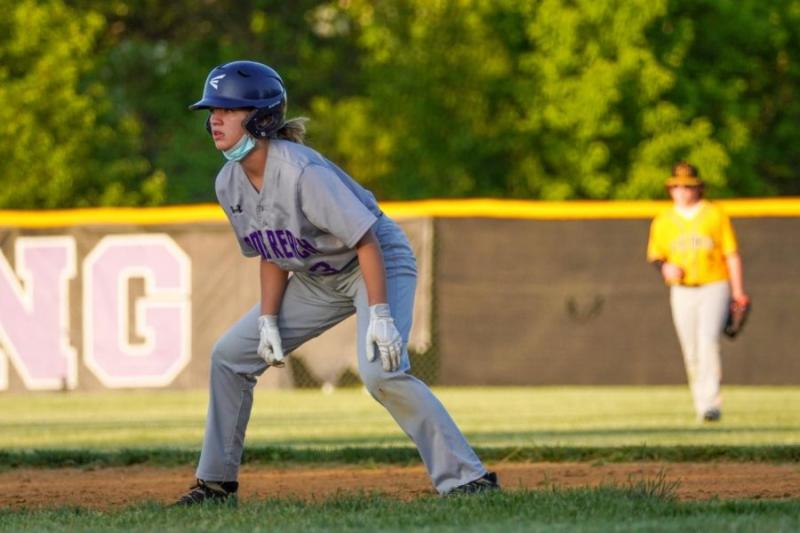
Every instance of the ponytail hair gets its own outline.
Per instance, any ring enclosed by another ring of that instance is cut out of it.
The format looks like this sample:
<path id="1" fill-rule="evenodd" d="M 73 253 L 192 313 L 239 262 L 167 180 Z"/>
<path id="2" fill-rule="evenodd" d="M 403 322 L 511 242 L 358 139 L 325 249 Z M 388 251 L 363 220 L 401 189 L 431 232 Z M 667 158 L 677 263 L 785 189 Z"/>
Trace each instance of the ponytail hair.
<path id="1" fill-rule="evenodd" d="M 276 139 L 286 140 L 292 142 L 300 144 L 304 144 L 306 132 L 306 123 L 309 119 L 306 117 L 298 117 L 287 120 L 274 134 L 269 137 Z"/>

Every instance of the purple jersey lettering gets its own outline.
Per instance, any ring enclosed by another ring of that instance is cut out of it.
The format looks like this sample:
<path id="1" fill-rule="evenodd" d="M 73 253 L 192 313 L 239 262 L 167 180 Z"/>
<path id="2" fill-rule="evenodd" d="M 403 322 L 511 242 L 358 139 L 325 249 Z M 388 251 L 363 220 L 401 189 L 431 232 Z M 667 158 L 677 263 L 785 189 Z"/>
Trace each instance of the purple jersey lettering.
<path id="1" fill-rule="evenodd" d="M 287 258 L 295 257 L 289 246 L 289 243 L 285 234 L 289 230 L 276 230 L 275 233 L 277 240 L 281 247 L 282 251 Z"/>
<path id="2" fill-rule="evenodd" d="M 311 254 L 307 252 L 300 249 L 298 244 L 299 244 L 297 240 L 288 228 L 285 232 L 290 245 L 296 256 L 304 259 L 310 256 Z"/>
<path id="3" fill-rule="evenodd" d="M 270 259 L 271 257 L 266 247 L 262 236 L 260 231 L 255 231 L 250 234 L 249 237 L 245 237 L 245 241 L 253 248 L 258 251 L 262 258 L 266 259 Z"/>
<path id="4" fill-rule="evenodd" d="M 309 272 L 316 274 L 324 275 L 328 275 L 337 273 L 338 271 L 326 262 L 322 261 L 324 262 L 319 262 L 314 264 L 309 270 Z"/>
<path id="5" fill-rule="evenodd" d="M 276 259 L 297 258 L 306 259 L 320 253 L 308 240 L 296 237 L 289 229 L 281 229 L 275 230 L 266 229 L 258 231 L 254 231 L 242 239 L 246 244 L 257 251 L 263 259 L 281 263 Z M 311 265 L 308 272 L 319 275 L 331 275 L 341 271 L 324 261 L 319 261 Z"/>
<path id="6" fill-rule="evenodd" d="M 264 230 L 266 234 L 268 242 L 276 258 L 282 258 L 284 257 L 278 244 L 276 236 L 274 230 Z"/>

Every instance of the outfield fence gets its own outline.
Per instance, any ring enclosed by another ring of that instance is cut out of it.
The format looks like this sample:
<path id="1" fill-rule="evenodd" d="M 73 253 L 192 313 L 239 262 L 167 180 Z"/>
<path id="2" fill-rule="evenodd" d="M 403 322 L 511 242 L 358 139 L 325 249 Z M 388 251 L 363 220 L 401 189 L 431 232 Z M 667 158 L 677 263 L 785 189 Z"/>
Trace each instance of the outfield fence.
<path id="1" fill-rule="evenodd" d="M 419 263 L 414 325 L 409 343 L 413 372 L 428 383 L 450 385 L 613 384 L 674 384 L 686 380 L 663 285 L 644 259 L 649 220 L 669 204 L 662 202 L 548 202 L 486 200 L 428 201 L 381 204 L 386 213 L 399 221 L 408 234 Z M 242 256 L 222 211 L 215 204 L 159 208 L 82 209 L 59 211 L 0 211 L 0 391 L 51 390 L 94 390 L 108 388 L 205 388 L 207 381 L 209 354 L 217 338 L 259 299 L 257 263 Z M 725 382 L 744 384 L 800 384 L 796 310 L 800 303 L 800 198 L 719 201 L 734 220 L 744 259 L 747 288 L 755 306 L 744 335 L 723 345 Z M 355 324 L 349 319 L 294 352 L 287 370 L 266 372 L 258 387 L 339 387 L 359 384 L 355 355 Z"/>

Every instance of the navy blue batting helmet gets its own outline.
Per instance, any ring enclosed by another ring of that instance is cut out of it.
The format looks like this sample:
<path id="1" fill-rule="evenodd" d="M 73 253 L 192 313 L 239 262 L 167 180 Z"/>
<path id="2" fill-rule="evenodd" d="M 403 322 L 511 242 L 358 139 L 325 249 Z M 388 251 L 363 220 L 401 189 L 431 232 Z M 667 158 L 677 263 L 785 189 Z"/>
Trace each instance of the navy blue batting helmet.
<path id="1" fill-rule="evenodd" d="M 269 66 L 254 61 L 235 61 L 213 68 L 206 79 L 202 99 L 188 107 L 192 110 L 215 108 L 234 109 L 254 109 L 242 123 L 246 130 L 255 137 L 260 138 L 268 137 L 284 125 L 287 100 L 287 94 L 282 80 L 279 74 Z"/>

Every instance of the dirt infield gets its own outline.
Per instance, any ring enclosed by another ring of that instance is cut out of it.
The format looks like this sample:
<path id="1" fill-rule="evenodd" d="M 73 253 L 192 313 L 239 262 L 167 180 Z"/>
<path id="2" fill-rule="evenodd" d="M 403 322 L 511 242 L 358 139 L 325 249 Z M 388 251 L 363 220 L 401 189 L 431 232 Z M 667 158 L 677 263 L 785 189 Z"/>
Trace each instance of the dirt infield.
<path id="1" fill-rule="evenodd" d="M 498 472 L 502 485 L 506 490 L 588 487 L 613 484 L 623 486 L 640 481 L 657 480 L 662 474 L 667 482 L 677 482 L 676 494 L 680 500 L 735 499 L 800 499 L 800 464 L 734 463 L 626 463 L 600 464 L 578 463 L 506 463 L 489 466 Z M 112 509 L 146 501 L 172 503 L 192 482 L 193 470 L 187 467 L 171 468 L 135 466 L 122 468 L 80 469 L 13 469 L 0 472 L 0 508 L 37 508 L 69 505 L 97 509 Z M 240 474 L 240 499 L 293 498 L 320 500 L 348 492 L 377 492 L 401 499 L 435 494 L 422 467 L 375 466 L 370 468 L 350 466 L 334 467 L 286 467 L 244 466 Z"/>

